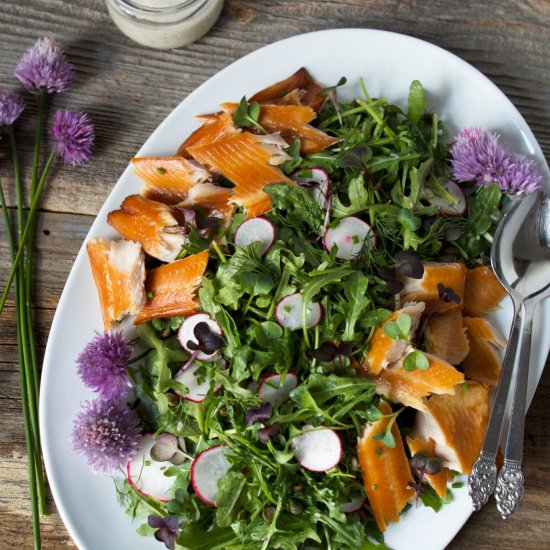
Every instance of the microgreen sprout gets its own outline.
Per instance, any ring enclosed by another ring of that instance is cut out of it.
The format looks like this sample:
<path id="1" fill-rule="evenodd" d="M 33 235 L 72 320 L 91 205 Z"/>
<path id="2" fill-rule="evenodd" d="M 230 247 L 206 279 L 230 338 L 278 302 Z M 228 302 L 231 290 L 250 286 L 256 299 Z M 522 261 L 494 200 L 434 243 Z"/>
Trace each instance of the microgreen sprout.
<path id="1" fill-rule="evenodd" d="M 179 438 L 175 435 L 170 433 L 162 433 L 157 438 L 150 452 L 150 455 L 153 460 L 159 462 L 163 462 L 168 461 L 175 465 L 181 465 L 187 460 L 191 460 L 194 458 L 188 454 L 186 450 L 185 440 L 183 438 Z"/>
<path id="2" fill-rule="evenodd" d="M 267 444 L 271 437 L 275 435 L 280 431 L 281 425 L 279 422 L 275 422 L 269 426 L 259 429 L 257 433 L 259 439 L 261 443 Z"/>
<path id="3" fill-rule="evenodd" d="M 336 85 L 325 88 L 321 93 L 321 95 L 325 95 L 329 100 L 332 104 L 337 115 L 340 126 L 343 126 L 343 121 L 341 109 L 336 96 L 337 88 L 347 83 L 347 77 L 341 77 Z"/>
<path id="4" fill-rule="evenodd" d="M 429 457 L 424 451 L 419 451 L 413 455 L 409 462 L 411 469 L 415 475 L 416 479 L 416 482 L 410 485 L 415 489 L 415 500 L 417 505 L 420 497 L 423 491 L 423 483 L 425 475 L 436 475 L 443 469 L 443 462 L 437 457 Z"/>
<path id="5" fill-rule="evenodd" d="M 245 96 L 243 96 L 233 116 L 233 121 L 236 126 L 243 127 L 252 126 L 260 130 L 263 134 L 268 134 L 267 130 L 260 125 L 258 121 L 261 109 L 259 103 L 257 102 L 248 103 Z"/>
<path id="6" fill-rule="evenodd" d="M 403 362 L 403 368 L 408 371 L 421 370 L 427 370 L 429 367 L 429 362 L 425 354 L 418 350 L 414 350 L 406 356 Z"/>
<path id="7" fill-rule="evenodd" d="M 412 319 L 410 315 L 405 313 L 401 313 L 397 318 L 396 321 L 390 321 L 386 322 L 383 326 L 384 334 L 390 338 L 396 340 L 400 339 L 409 341 L 410 334 L 412 327 Z"/>
<path id="8" fill-rule="evenodd" d="M 395 412 L 385 416 L 376 406 L 370 406 L 367 412 L 367 418 L 371 421 L 376 421 L 370 419 L 372 418 L 378 420 L 382 418 L 388 418 L 390 419 L 385 429 L 373 436 L 373 440 L 379 440 L 390 448 L 394 448 L 396 445 L 395 439 L 392 432 L 392 428 L 398 416 L 406 407 L 402 407 Z"/>
<path id="9" fill-rule="evenodd" d="M 404 277 L 419 279 L 423 278 L 424 268 L 417 253 L 412 250 L 404 250 L 402 251 L 398 251 L 394 256 L 396 273 Z"/>
<path id="10" fill-rule="evenodd" d="M 358 168 L 364 170 L 368 170 L 368 163 L 372 156 L 372 149 L 367 145 L 359 145 L 347 151 L 340 157 L 339 164 L 341 168 Z"/>
<path id="11" fill-rule="evenodd" d="M 345 365 L 345 358 L 351 354 L 352 348 L 351 344 L 347 342 L 341 342 L 337 345 L 331 342 L 325 342 L 312 352 L 314 358 L 323 363 L 330 363 L 334 369 Z"/>
<path id="12" fill-rule="evenodd" d="M 250 407 L 246 410 L 245 415 L 245 423 L 249 426 L 257 422 L 262 422 L 268 419 L 272 416 L 273 412 L 273 407 L 271 403 L 267 402 L 257 408 Z"/>
<path id="13" fill-rule="evenodd" d="M 212 331 L 207 322 L 198 322 L 194 329 L 194 335 L 197 340 L 197 342 L 190 340 L 186 343 L 188 348 L 195 351 L 201 351 L 207 354 L 211 354 L 219 350 L 224 344 L 224 339 L 218 334 Z"/>
<path id="14" fill-rule="evenodd" d="M 439 296 L 440 301 L 449 303 L 453 301 L 457 304 L 460 304 L 461 299 L 454 291 L 451 287 L 446 287 L 442 284 L 438 282 L 437 288 Z"/>
<path id="15" fill-rule="evenodd" d="M 379 266 L 378 269 L 378 276 L 382 279 L 387 283 L 388 291 L 391 295 L 395 295 L 400 293 L 403 288 L 403 284 L 395 279 L 394 272 L 389 268 L 385 266 Z"/>
<path id="16" fill-rule="evenodd" d="M 177 516 L 170 515 L 165 517 L 153 515 L 148 515 L 148 522 L 149 526 L 155 529 L 154 536 L 156 540 L 164 543 L 169 550 L 174 550 L 175 546 L 175 542 L 178 535 L 178 530 L 180 526 L 179 520 Z"/>

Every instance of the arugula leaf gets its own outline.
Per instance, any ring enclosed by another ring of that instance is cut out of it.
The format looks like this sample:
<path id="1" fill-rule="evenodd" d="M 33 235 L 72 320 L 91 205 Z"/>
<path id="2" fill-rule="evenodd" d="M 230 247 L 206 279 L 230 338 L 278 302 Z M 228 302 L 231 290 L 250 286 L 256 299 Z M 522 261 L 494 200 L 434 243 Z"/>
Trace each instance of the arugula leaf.
<path id="1" fill-rule="evenodd" d="M 218 481 L 218 494 L 216 498 L 216 522 L 219 527 L 229 527 L 234 520 L 241 509 L 246 496 L 246 479 L 244 475 L 239 472 L 230 471 Z"/>
<path id="2" fill-rule="evenodd" d="M 344 291 L 347 301 L 345 315 L 345 327 L 342 336 L 342 340 L 346 342 L 350 342 L 357 339 L 355 331 L 355 325 L 358 320 L 366 309 L 372 303 L 367 294 L 367 289 L 369 285 L 369 279 L 362 273 L 358 271 L 351 275 L 344 286 Z"/>

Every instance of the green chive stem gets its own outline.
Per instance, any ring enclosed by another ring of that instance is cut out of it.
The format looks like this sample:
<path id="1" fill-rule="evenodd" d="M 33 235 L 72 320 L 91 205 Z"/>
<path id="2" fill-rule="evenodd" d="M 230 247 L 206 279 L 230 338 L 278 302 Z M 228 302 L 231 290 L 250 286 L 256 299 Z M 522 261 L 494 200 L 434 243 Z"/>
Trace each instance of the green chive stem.
<path id="1" fill-rule="evenodd" d="M 29 224 L 33 221 L 37 211 L 42 190 L 49 170 L 55 156 L 54 152 L 52 152 L 49 157 L 37 187 L 29 212 L 28 217 L 19 245 L 17 253 L 0 302 L 0 313 L 3 311 L 9 290 L 13 281 L 20 262 L 24 254 L 24 244 L 28 236 L 30 228 Z"/>

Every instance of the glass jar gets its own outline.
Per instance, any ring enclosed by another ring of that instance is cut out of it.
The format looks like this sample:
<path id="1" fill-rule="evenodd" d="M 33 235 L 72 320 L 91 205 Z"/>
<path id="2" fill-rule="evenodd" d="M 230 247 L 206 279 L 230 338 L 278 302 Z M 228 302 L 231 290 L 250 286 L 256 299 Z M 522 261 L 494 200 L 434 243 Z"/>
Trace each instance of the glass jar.
<path id="1" fill-rule="evenodd" d="M 105 0 L 110 16 L 119 29 L 127 36 L 138 43 L 149 47 L 161 49 L 169 49 L 184 46 L 197 40 L 209 31 L 219 17 L 225 0 Z"/>

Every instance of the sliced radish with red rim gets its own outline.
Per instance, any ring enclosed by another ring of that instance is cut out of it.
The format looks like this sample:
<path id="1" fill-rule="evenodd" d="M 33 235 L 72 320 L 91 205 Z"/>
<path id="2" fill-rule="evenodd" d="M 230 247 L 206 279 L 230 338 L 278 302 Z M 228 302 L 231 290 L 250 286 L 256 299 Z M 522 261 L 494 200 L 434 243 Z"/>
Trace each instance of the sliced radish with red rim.
<path id="1" fill-rule="evenodd" d="M 159 462 L 153 460 L 150 453 L 155 443 L 155 437 L 151 434 L 147 434 L 143 436 L 136 453 L 127 465 L 127 476 L 130 483 L 138 492 L 163 502 L 168 502 L 171 498 L 171 490 L 176 478 L 172 476 L 165 476 L 164 473 L 168 468 L 175 467 L 170 461 Z"/>
<path id="2" fill-rule="evenodd" d="M 357 511 L 362 508 L 366 500 L 366 496 L 355 496 L 357 497 L 352 497 L 349 501 L 341 505 L 341 509 L 345 514 L 349 514 Z"/>
<path id="3" fill-rule="evenodd" d="M 330 178 L 327 172 L 320 168 L 314 168 L 310 170 L 309 169 L 307 177 L 301 177 L 299 172 L 295 178 L 298 183 L 309 189 L 312 196 L 320 207 L 324 209 L 328 207 L 330 191 Z"/>
<path id="4" fill-rule="evenodd" d="M 436 196 L 432 194 L 428 199 L 429 204 L 440 209 L 441 213 L 451 216 L 456 215 L 461 215 L 465 213 L 467 209 L 467 200 L 462 190 L 458 184 L 450 180 L 448 180 L 444 185 L 445 188 L 457 202 L 453 204 L 446 198 Z"/>
<path id="5" fill-rule="evenodd" d="M 320 426 L 316 428 L 310 425 L 306 425 L 301 428 L 304 433 L 293 438 L 291 445 L 294 450 L 296 460 L 306 469 L 317 472 L 323 472 L 331 470 L 337 466 L 342 457 L 342 446 L 340 438 L 334 430 Z"/>
<path id="6" fill-rule="evenodd" d="M 283 328 L 287 328 L 291 330 L 297 330 L 302 328 L 304 322 L 303 307 L 303 299 L 301 293 L 294 293 L 281 299 L 276 306 L 275 315 L 277 321 Z M 316 302 L 312 302 L 306 305 L 305 312 L 305 324 L 306 328 L 310 329 L 316 326 L 321 321 L 323 314 L 323 309 L 321 304 Z"/>
<path id="7" fill-rule="evenodd" d="M 206 313 L 197 313 L 186 318 L 180 327 L 178 333 L 178 339 L 182 347 L 191 354 L 195 353 L 196 350 L 191 349 L 188 345 L 189 340 L 197 345 L 198 341 L 194 333 L 195 327 L 202 322 L 207 323 L 210 331 L 221 336 L 224 336 L 222 330 L 219 324 L 215 321 Z M 205 361 L 211 361 L 218 355 L 218 351 L 209 354 L 199 351 L 196 357 L 198 360 Z"/>
<path id="8" fill-rule="evenodd" d="M 234 238 L 235 245 L 240 246 L 245 246 L 258 241 L 261 245 L 260 253 L 263 255 L 270 249 L 274 242 L 276 233 L 274 224 L 265 218 L 261 217 L 254 217 L 246 220 L 240 224 L 236 231 Z"/>
<path id="9" fill-rule="evenodd" d="M 286 401 L 288 400 L 290 393 L 298 384 L 298 376 L 290 371 L 283 379 L 282 375 L 275 373 L 265 377 L 262 381 L 259 388 L 258 393 L 259 396 L 264 403 L 270 403 L 274 408 L 278 407 Z"/>
<path id="10" fill-rule="evenodd" d="M 332 228 L 328 228 L 323 237 L 323 245 L 329 254 L 332 250 L 333 246 L 337 246 L 336 258 L 344 260 L 349 260 L 355 258 L 365 246 L 369 249 L 375 248 L 375 237 L 370 226 L 362 220 L 353 216 L 343 218 L 339 221 L 338 225 Z"/>
<path id="11" fill-rule="evenodd" d="M 188 388 L 188 393 L 185 394 L 176 390 L 175 393 L 186 400 L 198 403 L 204 401 L 207 397 L 212 384 L 212 379 L 208 372 L 201 378 L 202 382 L 199 382 L 199 377 L 197 377 L 196 372 L 201 366 L 199 362 L 194 362 L 185 368 L 178 371 L 174 377 L 175 380 L 181 383 Z M 228 362 L 223 358 L 218 358 L 216 362 L 220 365 L 220 368 L 226 368 Z M 217 393 L 222 389 L 223 385 L 219 383 L 213 388 L 213 393 Z"/>
<path id="12" fill-rule="evenodd" d="M 215 501 L 218 493 L 218 482 L 229 470 L 232 464 L 227 460 L 226 455 L 229 448 L 221 446 L 214 446 L 200 453 L 195 459 L 191 467 L 191 483 L 196 494 L 203 502 L 209 505 L 215 505 Z"/>

